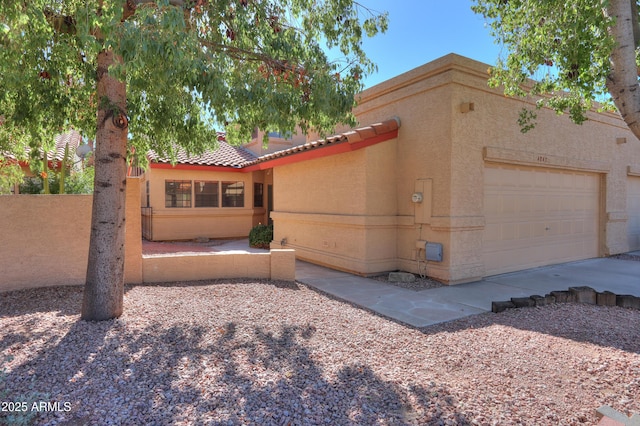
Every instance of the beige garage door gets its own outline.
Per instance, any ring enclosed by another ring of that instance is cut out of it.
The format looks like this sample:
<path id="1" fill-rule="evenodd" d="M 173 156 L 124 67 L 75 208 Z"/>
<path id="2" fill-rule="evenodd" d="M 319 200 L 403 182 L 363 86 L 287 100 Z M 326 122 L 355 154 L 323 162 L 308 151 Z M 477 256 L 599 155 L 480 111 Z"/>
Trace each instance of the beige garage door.
<path id="1" fill-rule="evenodd" d="M 627 195 L 628 229 L 627 235 L 628 233 L 629 250 L 640 250 L 640 177 L 628 177 Z"/>
<path id="2" fill-rule="evenodd" d="M 483 242 L 483 253 L 486 275 L 491 275 L 586 258 L 598 257 L 598 222 L 599 178 L 596 174 L 538 168 L 501 165 L 486 165 L 484 172 L 484 198 L 485 228 Z"/>

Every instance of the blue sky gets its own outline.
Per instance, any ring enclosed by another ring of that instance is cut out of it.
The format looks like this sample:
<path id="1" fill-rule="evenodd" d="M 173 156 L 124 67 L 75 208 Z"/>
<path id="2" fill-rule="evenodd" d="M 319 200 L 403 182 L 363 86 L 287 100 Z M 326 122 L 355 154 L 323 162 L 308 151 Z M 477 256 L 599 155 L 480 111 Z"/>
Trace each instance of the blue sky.
<path id="1" fill-rule="evenodd" d="M 379 72 L 370 76 L 365 81 L 365 87 L 369 87 L 436 59 L 449 53 L 455 53 L 493 65 L 500 52 L 500 47 L 494 43 L 483 17 L 471 11 L 472 0 L 360 0 L 362 4 L 373 10 L 389 12 L 389 28 L 387 32 L 365 40 L 363 45 L 367 54 L 378 66 Z"/>

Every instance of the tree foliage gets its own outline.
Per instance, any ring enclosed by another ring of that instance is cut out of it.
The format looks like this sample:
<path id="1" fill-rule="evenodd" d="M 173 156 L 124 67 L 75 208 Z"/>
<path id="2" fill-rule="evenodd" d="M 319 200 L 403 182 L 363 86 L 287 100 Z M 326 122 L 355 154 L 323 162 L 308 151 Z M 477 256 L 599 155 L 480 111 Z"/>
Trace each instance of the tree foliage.
<path id="1" fill-rule="evenodd" d="M 542 95 L 538 101 L 538 107 L 547 106 L 560 113 L 567 112 L 575 123 L 583 123 L 586 119 L 586 112 L 594 107 L 596 100 L 605 107 L 612 100 L 633 132 L 640 136 L 640 129 L 635 129 L 633 125 L 637 118 L 632 117 L 627 109 L 631 103 L 618 95 L 622 91 L 636 91 L 638 87 L 636 57 L 640 32 L 638 28 L 638 11 L 636 0 L 579 0 L 563 1 L 503 0 L 476 0 L 472 10 L 486 17 L 495 41 L 504 47 L 504 53 L 491 70 L 490 84 L 494 87 L 502 85 L 506 94 L 511 96 Z M 523 114 L 520 118 L 525 129 L 534 115 Z"/>
<path id="2" fill-rule="evenodd" d="M 254 128 L 277 131 L 294 129 L 296 125 L 326 132 L 341 121 L 353 122 L 350 112 L 355 94 L 361 90 L 361 77 L 375 69 L 360 47 L 363 34 L 372 35 L 386 27 L 386 16 L 376 14 L 349 0 L 288 0 L 144 1 L 8 0 L 0 4 L 0 114 L 4 115 L 4 134 L 16 139 L 31 141 L 73 127 L 82 130 L 90 139 L 96 135 L 95 110 L 106 99 L 96 99 L 97 55 L 106 48 L 122 61 L 108 71 L 126 82 L 129 143 L 142 156 L 151 148 L 172 155 L 177 144 L 197 153 L 216 142 L 215 127 L 225 126 L 231 140 L 246 140 Z M 345 61 L 331 62 L 324 52 L 321 40 L 341 50 Z"/>
<path id="3" fill-rule="evenodd" d="M 362 38 L 386 30 L 386 15 L 376 14 L 351 0 L 3 0 L 0 4 L 0 147 L 18 151 L 27 144 L 40 149 L 51 136 L 73 127 L 96 142 L 94 189 L 89 257 L 81 318 L 100 321 L 121 315 L 123 302 L 126 159 L 136 155 L 139 164 L 144 164 L 149 149 L 174 159 L 179 147 L 196 154 L 217 144 L 217 130 L 226 130 L 230 142 L 248 140 L 255 127 L 268 131 L 309 130 L 326 133 L 339 123 L 355 124 L 351 111 L 356 93 L 362 89 L 362 77 L 375 69 L 361 48 Z M 322 44 L 338 49 L 345 58 L 340 61 L 330 61 Z"/>
<path id="4" fill-rule="evenodd" d="M 0 195 L 10 194 L 12 189 L 14 185 L 21 183 L 24 177 L 24 174 L 20 166 L 17 162 L 0 161 Z"/>

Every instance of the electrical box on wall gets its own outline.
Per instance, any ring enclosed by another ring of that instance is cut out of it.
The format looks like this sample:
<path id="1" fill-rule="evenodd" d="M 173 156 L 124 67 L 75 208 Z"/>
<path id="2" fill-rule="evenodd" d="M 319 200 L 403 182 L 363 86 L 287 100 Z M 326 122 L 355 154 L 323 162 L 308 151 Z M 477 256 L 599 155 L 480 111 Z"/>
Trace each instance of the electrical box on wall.
<path id="1" fill-rule="evenodd" d="M 427 242 L 425 248 L 426 256 L 426 260 L 431 261 L 442 262 L 443 256 L 443 247 L 441 243 Z"/>
<path id="2" fill-rule="evenodd" d="M 432 179 L 417 179 L 414 186 L 414 191 L 411 199 L 413 203 L 415 215 L 415 223 L 422 224 L 428 224 L 431 222 L 432 198 Z M 424 245 L 420 248 L 424 249 Z"/>

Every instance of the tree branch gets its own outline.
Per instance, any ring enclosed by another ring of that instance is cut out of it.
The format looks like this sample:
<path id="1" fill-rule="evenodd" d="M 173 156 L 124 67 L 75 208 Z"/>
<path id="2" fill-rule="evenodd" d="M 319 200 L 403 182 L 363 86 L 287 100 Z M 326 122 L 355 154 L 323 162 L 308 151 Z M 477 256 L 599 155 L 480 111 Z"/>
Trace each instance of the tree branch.
<path id="1" fill-rule="evenodd" d="M 49 9 L 45 9 L 43 12 L 47 21 L 54 29 L 56 31 L 60 33 L 71 34 L 76 34 L 76 24 L 75 20 L 73 16 L 63 15 L 58 14 L 54 12 Z"/>
<path id="2" fill-rule="evenodd" d="M 638 6 L 636 0 L 629 0 L 631 6 L 632 20 L 634 40 L 636 48 L 640 46 L 640 26 L 638 12 L 639 14 Z"/>

